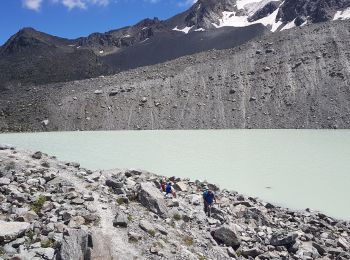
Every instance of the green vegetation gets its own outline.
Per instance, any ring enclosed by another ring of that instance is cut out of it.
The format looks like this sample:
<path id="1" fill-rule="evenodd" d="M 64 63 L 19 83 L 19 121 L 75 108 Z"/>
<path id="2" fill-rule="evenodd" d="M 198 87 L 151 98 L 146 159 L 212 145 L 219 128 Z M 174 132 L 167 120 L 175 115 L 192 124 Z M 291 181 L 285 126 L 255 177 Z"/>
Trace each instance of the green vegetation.
<path id="1" fill-rule="evenodd" d="M 31 210 L 32 210 L 36 213 L 38 214 L 41 210 L 43 206 L 46 201 L 46 197 L 42 195 L 40 195 L 36 201 L 31 205 Z"/>
<path id="2" fill-rule="evenodd" d="M 129 220 L 127 221 L 132 221 L 133 219 L 131 215 L 128 215 L 127 219 Z"/>
<path id="3" fill-rule="evenodd" d="M 182 219 L 181 215 L 177 213 L 173 215 L 174 220 L 178 221 Z"/>
<path id="4" fill-rule="evenodd" d="M 126 202 L 125 198 L 119 197 L 121 198 L 117 198 L 117 201 L 118 205 L 122 205 L 127 203 Z"/>
<path id="5" fill-rule="evenodd" d="M 193 238 L 189 236 L 185 236 L 183 240 L 185 245 L 188 246 L 192 246 L 194 243 Z"/>
<path id="6" fill-rule="evenodd" d="M 44 248 L 49 248 L 53 247 L 53 243 L 54 244 L 52 240 L 51 239 L 47 239 L 49 240 L 41 241 L 41 247 Z"/>
<path id="7" fill-rule="evenodd" d="M 154 230 L 149 230 L 148 233 L 153 237 L 155 237 L 156 231 Z"/>
<path id="8" fill-rule="evenodd" d="M 35 232 L 31 229 L 27 231 L 26 234 L 26 235 L 29 239 L 31 243 L 32 243 L 32 242 L 34 238 L 35 233 L 33 233 Z"/>

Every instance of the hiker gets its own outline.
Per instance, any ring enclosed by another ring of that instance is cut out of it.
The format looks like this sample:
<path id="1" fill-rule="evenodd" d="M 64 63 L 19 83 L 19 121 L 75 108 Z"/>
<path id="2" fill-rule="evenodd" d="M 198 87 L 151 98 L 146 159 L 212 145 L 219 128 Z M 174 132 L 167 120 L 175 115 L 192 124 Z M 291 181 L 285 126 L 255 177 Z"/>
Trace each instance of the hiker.
<path id="1" fill-rule="evenodd" d="M 173 187 L 171 182 L 168 182 L 165 188 L 165 196 L 166 198 L 168 194 L 172 194 L 173 197 L 176 198 L 176 192 L 174 188 Z"/>
<path id="2" fill-rule="evenodd" d="M 163 177 L 160 181 L 160 186 L 162 191 L 165 192 L 166 190 L 166 185 L 167 185 L 165 177 L 164 179 Z"/>
<path id="3" fill-rule="evenodd" d="M 214 202 L 215 201 L 216 201 L 214 192 L 211 190 L 206 186 L 204 189 L 203 195 L 204 205 L 204 210 L 205 214 L 209 217 L 211 217 L 211 209 Z"/>

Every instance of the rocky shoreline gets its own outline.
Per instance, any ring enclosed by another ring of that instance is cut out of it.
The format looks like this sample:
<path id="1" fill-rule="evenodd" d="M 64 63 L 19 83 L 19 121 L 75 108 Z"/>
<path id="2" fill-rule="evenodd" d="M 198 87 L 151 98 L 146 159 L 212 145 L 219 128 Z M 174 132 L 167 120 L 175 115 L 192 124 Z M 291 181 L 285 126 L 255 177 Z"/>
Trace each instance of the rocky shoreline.
<path id="1" fill-rule="evenodd" d="M 193 181 L 174 177 L 170 178 L 177 191 L 177 198 L 165 198 L 159 188 L 159 180 L 163 177 L 145 171 L 135 170 L 123 170 L 91 171 L 80 167 L 79 163 L 61 162 L 54 157 L 43 153 L 18 150 L 12 147 L 0 146 L 0 260 L 13 259 L 166 259 L 350 259 L 350 223 L 329 217 L 321 213 L 308 211 L 298 212 L 282 208 L 232 191 L 220 190 L 217 186 L 199 181 Z M 215 191 L 219 201 L 213 209 L 211 219 L 203 213 L 202 190 L 206 184 Z"/>

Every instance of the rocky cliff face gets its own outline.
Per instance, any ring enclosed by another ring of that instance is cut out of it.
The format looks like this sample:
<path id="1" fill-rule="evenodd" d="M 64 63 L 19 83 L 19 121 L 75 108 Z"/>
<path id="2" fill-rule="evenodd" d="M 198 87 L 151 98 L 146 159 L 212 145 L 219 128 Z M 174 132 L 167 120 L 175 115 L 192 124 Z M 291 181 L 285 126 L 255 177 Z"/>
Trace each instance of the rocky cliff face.
<path id="1" fill-rule="evenodd" d="M 321 213 L 309 211 L 298 212 L 278 207 L 255 198 L 244 196 L 232 191 L 220 190 L 217 186 L 203 182 L 170 177 L 177 192 L 176 199 L 170 195 L 165 197 L 159 186 L 159 181 L 162 177 L 145 171 L 129 170 L 91 171 L 80 167 L 78 163 L 61 162 L 52 157 L 40 152 L 32 153 L 0 145 L 0 203 L 0 259 L 58 259 L 62 260 L 75 259 L 187 259 L 321 259 L 350 259 L 350 222 L 333 219 Z M 216 192 L 217 202 L 212 209 L 212 217 L 207 217 L 203 211 L 202 192 L 204 184 Z"/>
<path id="2" fill-rule="evenodd" d="M 264 37 L 234 49 L 208 52 L 182 58 L 171 62 L 121 73 L 113 76 L 75 82 L 9 89 L 3 92 L 0 104 L 0 131 L 106 130 L 117 129 L 178 129 L 253 128 L 350 128 L 349 79 L 349 50 L 350 42 L 349 21 L 340 21 L 293 29 Z"/>
<path id="3" fill-rule="evenodd" d="M 167 23 L 180 28 L 189 27 L 192 31 L 202 29 L 206 30 L 224 26 L 234 26 L 232 27 L 246 26 L 252 23 L 256 22 L 264 24 L 272 31 L 276 31 L 306 24 L 323 22 L 333 20 L 337 11 L 342 11 L 347 10 L 350 6 L 350 0 L 344 0 L 339 1 L 331 0 L 288 0 L 284 1 L 276 0 L 258 0 L 254 1 L 238 0 L 222 0 L 218 1 L 210 0 L 199 0 L 187 11 L 168 20 Z"/>
<path id="4" fill-rule="evenodd" d="M 296 25 L 301 24 L 307 22 L 315 23 L 328 21 L 334 19 L 335 12 L 339 10 L 344 10 L 350 7 L 350 1 L 346 0 L 319 0 L 315 1 L 309 0 L 286 0 L 281 7 L 277 18 L 285 22 L 290 22 L 294 20 L 296 23 Z"/>

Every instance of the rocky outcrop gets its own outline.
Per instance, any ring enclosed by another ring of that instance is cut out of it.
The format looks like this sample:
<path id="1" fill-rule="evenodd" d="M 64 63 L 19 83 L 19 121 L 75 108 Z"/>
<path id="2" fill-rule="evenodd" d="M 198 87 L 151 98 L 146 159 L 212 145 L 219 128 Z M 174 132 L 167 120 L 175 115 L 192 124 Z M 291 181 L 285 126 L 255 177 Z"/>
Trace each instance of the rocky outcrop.
<path id="1" fill-rule="evenodd" d="M 169 197 L 165 200 L 158 182 L 164 177 L 140 170 L 119 170 L 91 171 L 60 161 L 43 153 L 39 159 L 32 158 L 33 153 L 0 145 L 0 177 L 9 179 L 10 183 L 0 187 L 0 259 L 50 259 L 73 260 L 98 259 L 108 260 L 119 259 L 283 259 L 350 259 L 350 222 L 335 219 L 318 212 L 309 211 L 293 211 L 257 199 L 245 196 L 233 191 L 221 190 L 213 184 L 174 177 L 169 178 L 178 189 L 176 199 Z M 208 218 L 203 212 L 202 197 L 203 186 L 209 186 L 215 191 L 218 202 L 212 209 L 212 217 Z M 124 192 L 120 193 L 118 189 L 107 185 L 106 179 L 120 183 Z"/>
<path id="2" fill-rule="evenodd" d="M 62 244 L 57 257 L 57 260 L 82 260 L 91 259 L 91 255 L 90 248 L 93 245 L 89 245 L 89 241 L 90 241 L 91 244 L 91 237 L 90 236 L 90 240 L 88 234 L 86 231 L 80 229 L 78 230 L 71 229 L 67 229 L 63 236 Z"/>
<path id="3" fill-rule="evenodd" d="M 218 243 L 223 244 L 224 244 L 231 247 L 236 250 L 240 247 L 241 241 L 240 243 L 240 239 L 236 232 L 233 228 L 227 226 L 223 226 L 213 231 L 212 235 L 213 237 Z"/>
<path id="4" fill-rule="evenodd" d="M 24 235 L 24 234 L 28 229 L 30 225 L 30 223 L 22 222 L 12 222 L 0 221 L 0 243 L 7 243 L 12 241 L 18 238 L 19 237 Z"/>

